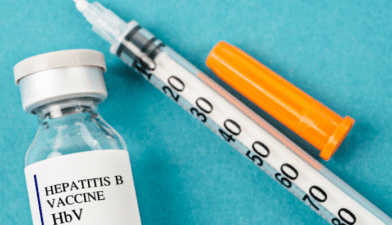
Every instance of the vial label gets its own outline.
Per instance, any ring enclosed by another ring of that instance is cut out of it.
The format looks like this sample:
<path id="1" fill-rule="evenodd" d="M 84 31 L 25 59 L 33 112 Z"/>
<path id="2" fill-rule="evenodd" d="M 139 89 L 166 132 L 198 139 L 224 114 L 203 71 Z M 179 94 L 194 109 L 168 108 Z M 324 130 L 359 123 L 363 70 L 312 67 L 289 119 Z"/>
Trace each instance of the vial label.
<path id="1" fill-rule="evenodd" d="M 71 154 L 44 160 L 28 166 L 25 170 L 26 179 L 33 221 L 33 225 L 48 225 L 73 224 L 94 225 L 103 224 L 126 225 L 137 225 L 141 224 L 129 158 L 128 152 L 124 150 L 100 150 L 94 151 Z"/>

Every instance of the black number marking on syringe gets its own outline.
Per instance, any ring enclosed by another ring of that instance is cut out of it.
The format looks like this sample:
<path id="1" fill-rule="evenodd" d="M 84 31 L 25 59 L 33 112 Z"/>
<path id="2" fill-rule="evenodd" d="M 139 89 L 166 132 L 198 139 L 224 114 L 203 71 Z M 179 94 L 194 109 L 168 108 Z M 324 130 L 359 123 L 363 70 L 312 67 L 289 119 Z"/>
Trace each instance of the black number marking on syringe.
<path id="1" fill-rule="evenodd" d="M 182 92 L 185 88 L 185 86 L 184 82 L 177 77 L 176 76 L 172 76 L 168 78 L 168 82 L 172 88 L 178 92 Z"/>
<path id="2" fill-rule="evenodd" d="M 317 186 L 313 186 L 309 189 L 310 196 L 318 202 L 325 202 L 327 199 L 327 195 L 325 191 L 324 190 Z M 305 203 L 307 199 L 313 207 L 317 210 L 319 210 L 319 209 L 313 202 L 309 196 L 309 195 L 305 194 L 305 195 L 302 200 L 303 200 Z"/>
<path id="3" fill-rule="evenodd" d="M 337 225 L 351 225 L 355 224 L 356 220 L 356 218 L 354 214 L 350 211 L 345 208 L 343 208 L 339 210 L 338 213 L 340 220 L 337 218 L 333 218 L 332 220 L 332 224 Z M 348 220 L 347 216 L 351 217 Z M 341 220 L 345 223 L 341 223 L 340 221 Z"/>
<path id="4" fill-rule="evenodd" d="M 233 137 L 233 135 L 236 136 L 240 134 L 241 132 L 241 127 L 234 121 L 230 119 L 226 119 L 223 125 L 223 127 L 230 133 L 228 133 L 222 129 L 219 129 L 219 131 L 225 141 L 226 140 L 229 144 L 231 141 L 235 142 L 235 140 Z"/>
<path id="5" fill-rule="evenodd" d="M 172 88 L 178 92 L 182 92 L 185 88 L 185 85 L 182 80 L 175 76 L 172 76 L 168 78 L 168 82 Z M 176 102 L 178 102 L 180 97 L 180 95 L 176 94 L 171 88 L 167 86 L 163 86 L 162 89 L 165 94 L 166 94 L 170 93 L 170 97 Z"/>
<path id="6" fill-rule="evenodd" d="M 254 160 L 258 160 L 259 163 L 255 165 L 257 165 L 261 167 L 263 164 L 263 160 L 259 157 L 266 158 L 270 153 L 270 151 L 268 147 L 264 144 L 258 141 L 257 141 L 253 143 L 252 148 L 255 153 L 256 151 L 256 154 L 255 155 L 251 155 L 251 151 L 249 149 L 245 155 L 251 160 L 254 162 L 256 161 Z"/>
<path id="7" fill-rule="evenodd" d="M 213 107 L 211 103 L 204 98 L 198 98 L 196 101 L 196 106 L 202 111 L 207 114 L 211 113 L 213 109 Z"/>
<path id="8" fill-rule="evenodd" d="M 147 78 L 150 82 L 152 74 L 148 72 L 138 58 L 133 64 L 133 68 L 141 74 L 145 76 Z"/>
<path id="9" fill-rule="evenodd" d="M 276 173 L 275 176 L 276 180 L 281 183 L 284 187 L 289 188 L 291 188 L 292 184 L 291 181 L 296 179 L 299 175 L 298 171 L 291 165 L 286 163 L 281 166 L 281 170 L 282 174 L 280 173 Z M 281 180 L 280 178 L 281 176 Z"/>
<path id="10" fill-rule="evenodd" d="M 170 95 L 175 102 L 178 102 L 180 96 L 179 95 L 174 93 L 171 88 L 167 87 L 169 86 L 166 86 L 162 87 L 163 92 L 167 94 L 170 93 Z"/>
<path id="11" fill-rule="evenodd" d="M 199 112 L 196 108 L 192 107 L 191 109 L 190 107 L 190 111 L 192 115 L 193 115 L 201 121 L 199 122 L 205 123 L 207 122 L 207 118 L 204 114 Z"/>
<path id="12" fill-rule="evenodd" d="M 212 112 L 213 108 L 212 104 L 207 100 L 204 98 L 198 98 L 196 101 L 196 105 L 198 108 L 193 107 L 191 108 L 190 109 L 191 114 L 198 118 L 202 123 L 206 123 L 207 122 L 207 118 L 205 114 L 208 114 Z M 203 112 L 199 112 L 200 109 Z"/>

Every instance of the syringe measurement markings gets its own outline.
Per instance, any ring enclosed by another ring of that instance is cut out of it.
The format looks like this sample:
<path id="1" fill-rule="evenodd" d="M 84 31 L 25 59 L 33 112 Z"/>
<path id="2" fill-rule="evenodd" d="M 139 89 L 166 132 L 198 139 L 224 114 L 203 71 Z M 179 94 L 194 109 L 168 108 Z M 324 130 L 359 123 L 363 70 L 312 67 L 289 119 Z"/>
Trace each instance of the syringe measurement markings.
<path id="1" fill-rule="evenodd" d="M 324 210 L 322 212 L 318 212 L 324 219 L 329 220 L 331 219 L 329 218 L 333 218 L 333 220 L 336 220 L 332 214 L 323 207 L 321 205 L 320 209 L 321 208 Z M 189 107 L 184 106 L 181 102 L 182 99 L 180 95 L 174 94 L 173 93 L 174 97 L 172 96 L 171 96 L 173 99 L 174 100 L 178 98 L 174 96 L 180 96 L 177 103 L 182 105 L 179 105 L 186 110 L 187 110 L 191 111 L 196 110 L 196 108 L 192 107 L 192 105 Z M 159 89 L 163 92 L 163 87 L 165 87 L 165 84 L 161 85 L 157 84 L 155 80 L 154 82 L 154 78 L 157 77 L 153 75 L 149 76 L 145 78 L 150 80 L 155 87 Z M 199 120 L 201 119 L 201 122 L 206 123 L 208 117 L 203 114 L 204 115 L 198 114 L 200 115 L 196 115 L 196 117 L 200 117 Z M 262 170 L 271 176 L 272 176 L 277 173 L 270 173 L 270 171 L 263 169 Z M 291 190 L 288 190 L 291 192 L 300 199 L 300 195 L 297 194 Z M 211 126 L 207 124 L 205 125 L 210 128 L 214 133 L 218 134 L 216 131 L 212 130 Z M 239 150 L 236 146 L 231 143 L 232 146 Z M 159 81 L 162 82 L 159 78 L 155 78 Z M 226 138 L 222 137 L 220 138 L 224 139 Z M 188 103 L 185 99 L 184 101 L 186 101 Z M 152 76 L 152 80 L 151 77 L 151 76 Z"/>
<path id="2" fill-rule="evenodd" d="M 223 97 L 230 103 L 236 107 L 253 121 L 257 123 L 258 125 L 271 134 L 277 139 L 284 145 L 287 146 L 304 160 L 316 169 L 319 170 L 323 167 L 319 162 L 315 160 L 310 156 L 306 154 L 306 153 L 287 138 L 280 133 L 274 128 L 262 119 L 241 102 L 220 86 L 214 82 L 214 81 L 204 74 L 200 72 L 200 73 L 196 75 L 210 87 Z"/>
<path id="3" fill-rule="evenodd" d="M 197 76 L 232 104 L 242 111 L 245 114 L 265 129 L 268 129 L 268 132 L 272 133 L 275 137 L 279 137 L 279 141 L 283 142 L 286 145 L 291 146 L 291 150 L 292 149 L 317 170 L 321 170 L 321 165 L 316 161 L 308 156 L 300 150 L 293 144 L 280 134 L 278 133 L 260 118 L 243 104 L 233 97 L 225 90 L 218 85 L 208 77 L 202 73 L 198 73 Z M 262 157 L 267 157 L 269 153 L 269 148 L 260 142 L 256 142 L 252 145 L 252 149 Z M 313 188 L 320 192 L 322 195 L 326 195 L 323 190 L 317 186 L 312 186 L 310 190 L 310 195 L 314 198 L 319 202 L 323 202 L 326 200 L 326 196 L 322 199 L 319 198 L 312 192 Z M 303 198 L 299 195 L 295 195 L 306 203 L 307 199 L 309 202 L 309 207 L 312 207 L 319 211 L 319 208 L 311 200 L 306 192 Z M 265 155 L 261 154 L 254 145 L 256 144 L 261 145 L 267 152 Z M 254 161 L 258 158 L 249 155 L 251 151 L 248 151 L 246 154 L 250 160 Z M 260 162 L 259 167 L 264 163 L 259 159 Z M 326 219 L 324 215 L 320 215 L 327 220 L 329 220 L 327 217 Z"/>
<path id="4" fill-rule="evenodd" d="M 221 95 L 232 104 L 241 110 L 245 114 L 250 117 L 261 126 L 265 129 L 266 125 L 263 122 L 258 116 L 253 114 L 249 109 L 233 97 L 209 78 L 202 73 L 198 73 L 198 77 L 211 87 L 217 92 Z M 325 202 L 327 198 L 326 193 L 322 189 L 317 186 L 312 186 L 309 190 L 311 196 L 319 202 Z M 262 143 L 257 141 L 252 146 L 253 151 L 257 153 L 262 157 L 267 157 L 269 153 L 269 148 Z M 297 154 L 301 152 L 300 156 L 305 156 L 304 159 L 310 164 L 314 167 L 319 170 L 321 169 L 321 165 L 317 162 L 310 158 L 300 151 L 296 151 Z M 291 188 L 291 183 L 285 178 L 280 179 L 276 177 L 281 175 L 276 172 L 275 176 L 278 181 L 285 187 L 290 186 Z M 306 193 L 302 199 L 306 203 L 307 199 L 309 207 L 313 207 L 314 209 L 319 210 L 319 208 L 314 204 Z M 257 165 L 261 166 L 264 163 L 257 157 L 249 155 L 251 151 L 248 151 L 246 154 L 250 160 L 254 161 L 258 158 L 259 164 Z M 255 144 L 261 145 L 267 152 L 266 156 L 262 154 L 255 148 Z M 296 173 L 296 177 L 291 177 L 291 180 L 295 180 L 298 175 Z M 314 194 L 312 190 L 317 190 L 318 194 Z M 275 130 L 269 128 L 269 132 L 271 133 Z M 280 141 L 288 142 L 281 137 Z M 291 168 L 294 173 L 298 172 L 293 168 Z M 323 198 L 322 199 L 317 196 L 322 194 Z M 296 195 L 297 197 L 301 199 L 300 195 Z M 275 132 L 275 135 L 278 136 L 280 135 Z M 282 172 L 284 172 L 283 169 L 282 165 Z M 287 164 L 283 165 L 291 166 Z M 288 178 L 287 174 L 285 174 Z"/>
<path id="5" fill-rule="evenodd" d="M 339 217 L 342 221 L 344 221 L 349 224 L 353 224 L 351 221 L 355 223 L 356 218 L 352 212 L 344 208 L 341 208 L 337 213 Z M 287 188 L 291 187 L 289 182 L 291 183 L 289 179 L 287 178 L 291 178 L 291 180 L 295 180 L 298 176 L 291 176 L 283 177 L 289 172 L 283 171 L 282 172 L 282 174 L 278 173 L 275 174 L 275 178 L 284 186 Z M 226 133 L 223 129 L 220 129 L 221 136 L 227 141 L 230 143 L 231 141 L 235 141 L 234 137 L 232 136 L 240 135 L 240 132 L 230 132 L 230 130 L 228 130 L 231 134 L 231 135 Z M 317 195 L 314 193 L 314 189 L 315 190 L 319 191 L 319 195 L 327 192 L 324 191 L 324 190 L 317 186 L 313 187 L 314 185 L 309 190 L 310 194 L 309 195 L 305 194 L 305 195 L 302 199 L 303 201 L 310 200 L 310 196 L 315 196 Z M 207 117 L 203 114 L 199 112 L 197 114 L 198 117 L 202 117 L 202 120 L 205 121 Z M 337 218 L 333 218 L 330 222 L 332 223 L 339 222 L 341 221 Z M 324 202 L 327 200 L 322 201 L 323 199 L 315 197 L 314 200 L 320 202 Z M 225 123 L 227 128 L 227 124 L 229 120 L 226 119 L 222 126 L 220 126 L 221 128 L 225 127 Z M 236 121 L 231 121 L 236 123 L 231 124 L 235 127 L 240 127 Z M 352 221 L 349 220 L 343 216 L 346 215 L 344 214 L 349 215 L 351 220 Z M 293 172 L 295 168 L 294 167 L 290 165 L 292 167 L 287 167 L 293 170 L 291 171 Z M 154 71 L 154 73 L 159 74 L 161 74 L 156 71 Z M 310 203 L 309 203 L 306 205 L 315 205 Z M 194 113 L 196 109 L 197 110 L 195 107 L 193 111 Z M 169 62 L 165 61 L 166 65 Z M 169 82 L 168 81 L 164 82 L 169 84 Z M 193 75 L 191 74 L 187 74 L 191 76 Z M 161 78 L 161 79 L 165 81 L 165 79 Z M 258 152 L 254 152 L 255 155 Z M 281 170 L 284 170 L 284 169 L 281 168 Z M 285 167 L 281 166 L 284 168 L 287 168 Z M 190 72 L 185 71 L 188 73 Z M 345 214 L 342 213 L 343 211 Z M 177 79 L 179 79 L 178 76 Z M 317 210 L 316 207 L 315 210 Z"/>
<path id="6" fill-rule="evenodd" d="M 283 178 L 281 179 L 277 178 L 277 180 L 279 180 L 282 184 L 283 185 L 287 187 L 287 186 L 291 186 L 291 185 L 287 179 Z M 224 139 L 228 139 L 229 143 L 231 139 L 232 141 L 231 137 L 227 137 Z M 278 174 L 276 174 L 276 176 L 281 176 Z M 294 177 L 291 178 L 294 179 Z"/>

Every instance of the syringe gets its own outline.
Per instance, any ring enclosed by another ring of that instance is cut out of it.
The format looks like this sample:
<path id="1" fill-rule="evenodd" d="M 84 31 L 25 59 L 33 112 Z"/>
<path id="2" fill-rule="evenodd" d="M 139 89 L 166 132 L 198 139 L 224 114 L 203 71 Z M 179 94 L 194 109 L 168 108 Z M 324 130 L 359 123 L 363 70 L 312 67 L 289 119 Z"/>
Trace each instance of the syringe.
<path id="1" fill-rule="evenodd" d="M 84 0 L 74 0 L 79 10 L 93 26 L 93 30 L 106 40 L 112 45 L 110 51 L 131 67 L 141 74 L 157 88 L 174 100 L 177 104 L 190 113 L 215 133 L 226 141 L 239 152 L 255 163 L 255 165 L 277 181 L 330 223 L 337 225 L 349 224 L 364 225 L 392 224 L 392 220 L 386 215 L 287 138 L 223 89 L 195 67 L 157 39 L 149 32 L 134 21 L 127 24 L 115 14 L 97 2 L 91 4 Z"/>

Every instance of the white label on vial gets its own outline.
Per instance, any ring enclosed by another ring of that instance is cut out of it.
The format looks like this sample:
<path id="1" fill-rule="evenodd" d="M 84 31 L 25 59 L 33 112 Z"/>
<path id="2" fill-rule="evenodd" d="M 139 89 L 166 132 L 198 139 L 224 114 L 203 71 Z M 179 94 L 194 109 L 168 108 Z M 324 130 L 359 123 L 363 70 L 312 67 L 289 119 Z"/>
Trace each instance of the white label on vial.
<path id="1" fill-rule="evenodd" d="M 128 152 L 124 150 L 99 150 L 66 155 L 49 159 L 30 165 L 25 169 L 25 173 L 33 220 L 33 225 L 59 225 L 63 224 L 104 225 L 110 224 L 115 225 L 137 225 L 141 224 L 131 169 Z"/>

